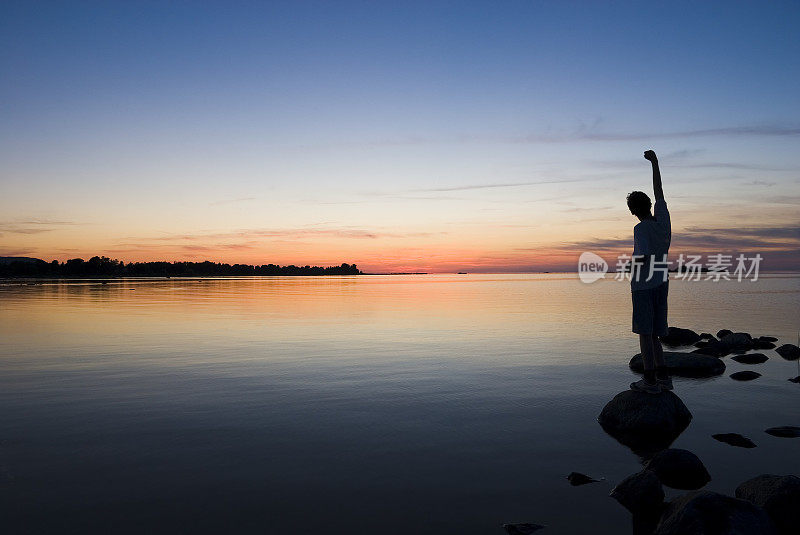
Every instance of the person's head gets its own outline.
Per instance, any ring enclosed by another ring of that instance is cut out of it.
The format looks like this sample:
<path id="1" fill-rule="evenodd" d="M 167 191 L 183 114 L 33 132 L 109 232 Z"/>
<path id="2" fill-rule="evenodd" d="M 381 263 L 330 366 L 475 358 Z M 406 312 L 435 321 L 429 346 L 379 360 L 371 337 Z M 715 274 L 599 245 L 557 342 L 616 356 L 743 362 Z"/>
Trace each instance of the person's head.
<path id="1" fill-rule="evenodd" d="M 652 205 L 651 200 L 648 195 L 641 191 L 634 191 L 627 195 L 627 205 L 632 214 L 640 219 L 648 218 L 652 215 L 650 211 Z"/>

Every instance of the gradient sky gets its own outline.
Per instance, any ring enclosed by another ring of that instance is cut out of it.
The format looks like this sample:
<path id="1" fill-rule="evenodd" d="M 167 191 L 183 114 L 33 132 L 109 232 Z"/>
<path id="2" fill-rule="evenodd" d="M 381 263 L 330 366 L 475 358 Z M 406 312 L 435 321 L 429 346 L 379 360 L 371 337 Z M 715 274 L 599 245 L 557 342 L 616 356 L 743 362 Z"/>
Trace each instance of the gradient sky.
<path id="1" fill-rule="evenodd" d="M 650 147 L 659 153 L 673 224 L 673 252 L 763 252 L 763 269 L 800 269 L 800 2 L 464 2 L 3 2 L 0 6 L 0 255 L 34 256 L 48 260 L 105 255 L 126 260 L 215 260 L 231 262 L 329 265 L 352 261 L 369 271 L 513 271 L 573 269 L 581 251 L 594 251 L 609 259 L 630 248 L 634 220 L 625 207 L 625 195 L 634 188 L 651 192 L 649 164 L 640 155 Z"/>

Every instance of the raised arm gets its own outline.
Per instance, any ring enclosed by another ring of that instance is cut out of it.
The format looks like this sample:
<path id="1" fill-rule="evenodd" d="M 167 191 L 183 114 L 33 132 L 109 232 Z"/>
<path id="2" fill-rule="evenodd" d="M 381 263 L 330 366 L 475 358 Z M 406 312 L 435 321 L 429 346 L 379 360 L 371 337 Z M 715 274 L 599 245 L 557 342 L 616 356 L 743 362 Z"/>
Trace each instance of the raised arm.
<path id="1" fill-rule="evenodd" d="M 653 187 L 656 200 L 664 199 L 664 197 L 660 172 L 657 156 L 653 150 L 647 150 L 644 154 L 644 158 L 651 162 L 653 173 Z"/>

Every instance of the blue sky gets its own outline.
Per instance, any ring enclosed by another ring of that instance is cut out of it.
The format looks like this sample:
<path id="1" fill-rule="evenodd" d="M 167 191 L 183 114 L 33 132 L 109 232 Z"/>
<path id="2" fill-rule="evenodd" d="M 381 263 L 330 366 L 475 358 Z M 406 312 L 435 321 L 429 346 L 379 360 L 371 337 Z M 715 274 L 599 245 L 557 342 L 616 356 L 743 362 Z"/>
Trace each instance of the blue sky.
<path id="1" fill-rule="evenodd" d="M 737 229 L 762 227 L 789 229 L 774 257 L 784 263 L 799 246 L 796 202 L 800 197 L 798 137 L 800 133 L 800 4 L 793 2 L 648 3 L 554 2 L 5 2 L 0 9 L 0 106 L 1 252 L 56 258 L 102 253 L 127 259 L 214 257 L 231 261 L 331 262 L 356 261 L 375 268 L 517 270 L 569 262 L 553 251 L 629 238 L 632 221 L 623 204 L 630 189 L 649 189 L 649 170 L 639 157 L 646 147 L 660 152 L 675 228 L 722 230 L 754 247 Z"/>

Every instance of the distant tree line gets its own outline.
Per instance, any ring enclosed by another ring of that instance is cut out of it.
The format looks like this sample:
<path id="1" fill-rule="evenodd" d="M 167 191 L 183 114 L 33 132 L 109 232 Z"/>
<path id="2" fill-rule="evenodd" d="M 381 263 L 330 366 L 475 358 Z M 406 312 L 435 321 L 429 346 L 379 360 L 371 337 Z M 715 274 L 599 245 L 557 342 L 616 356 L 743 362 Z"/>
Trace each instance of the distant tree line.
<path id="1" fill-rule="evenodd" d="M 283 266 L 272 264 L 256 265 L 217 263 L 208 261 L 200 262 L 125 262 L 103 256 L 95 256 L 87 261 L 80 258 L 72 259 L 62 262 L 55 260 L 49 263 L 39 259 L 25 258 L 15 259 L 6 257 L 5 262 L 0 262 L 0 278 L 27 277 L 51 277 L 56 278 L 87 277 L 191 277 L 214 276 L 297 276 L 320 275 L 356 275 L 362 273 L 355 264 L 343 263 L 339 266 L 328 267 L 287 265 Z"/>

